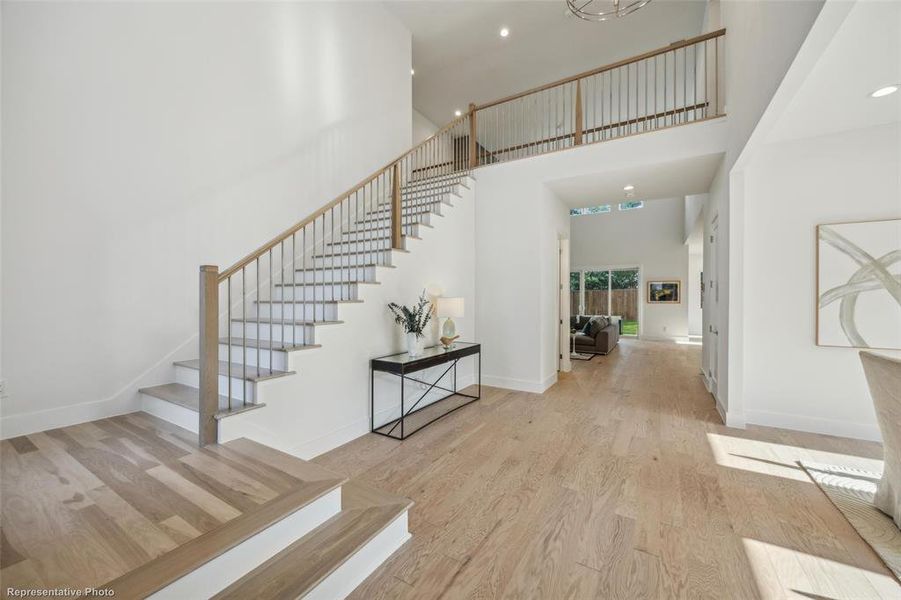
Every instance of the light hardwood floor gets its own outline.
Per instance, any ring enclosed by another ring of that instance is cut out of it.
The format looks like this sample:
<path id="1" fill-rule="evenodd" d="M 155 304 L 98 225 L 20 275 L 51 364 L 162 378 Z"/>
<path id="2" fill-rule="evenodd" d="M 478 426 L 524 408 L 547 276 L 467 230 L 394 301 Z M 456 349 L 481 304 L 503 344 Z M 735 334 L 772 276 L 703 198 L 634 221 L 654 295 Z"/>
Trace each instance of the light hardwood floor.
<path id="1" fill-rule="evenodd" d="M 98 587 L 109 582 L 118 598 L 145 597 L 144 591 L 157 589 L 236 541 L 343 483 L 343 478 L 325 469 L 244 439 L 198 449 L 196 435 L 144 413 L 135 413 L 1 441 L 0 475 L 0 597 L 7 598 L 7 587 L 33 589 Z"/>
<path id="2" fill-rule="evenodd" d="M 699 376 L 700 347 L 626 340 L 611 355 L 575 363 L 574 371 L 543 395 L 483 388 L 483 399 L 430 426 L 402 443 L 371 434 L 315 459 L 323 466 L 416 501 L 410 515 L 413 538 L 352 595 L 356 600 L 455 598 L 719 598 L 901 598 L 901 588 L 877 557 L 794 461 L 803 458 L 869 468 L 882 453 L 879 444 L 767 428 L 731 429 L 722 426 Z"/>

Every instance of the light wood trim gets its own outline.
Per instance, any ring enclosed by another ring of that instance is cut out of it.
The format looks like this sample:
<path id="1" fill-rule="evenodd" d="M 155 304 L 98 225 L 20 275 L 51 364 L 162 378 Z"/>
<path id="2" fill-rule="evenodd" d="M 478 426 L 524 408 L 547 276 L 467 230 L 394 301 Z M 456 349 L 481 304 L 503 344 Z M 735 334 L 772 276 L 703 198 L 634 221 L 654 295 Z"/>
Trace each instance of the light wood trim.
<path id="1" fill-rule="evenodd" d="M 722 29 L 677 42 L 655 50 L 584 72 L 522 92 L 518 93 L 477 106 L 476 110 L 482 110 L 529 95 L 550 89 L 571 82 L 653 57 L 725 35 L 726 29 Z"/>
<path id="2" fill-rule="evenodd" d="M 200 310 L 199 351 L 199 445 L 203 446 L 218 443 L 218 423 L 215 416 L 218 411 L 218 378 L 219 374 L 218 353 L 218 266 L 205 265 L 200 267 Z"/>
<path id="3" fill-rule="evenodd" d="M 581 80 L 576 81 L 575 118 L 575 122 L 574 145 L 581 145 L 583 141 L 583 113 L 581 89 Z"/>
<path id="4" fill-rule="evenodd" d="M 402 249 L 402 205 L 401 192 L 400 169 L 399 163 L 395 163 L 393 167 L 392 186 L 391 221 L 391 243 L 393 249 Z"/>
<path id="5" fill-rule="evenodd" d="M 469 116 L 470 120 L 469 129 L 469 166 L 471 169 L 478 167 L 477 142 L 477 123 L 476 108 L 475 104 L 471 103 L 469 105 Z"/>

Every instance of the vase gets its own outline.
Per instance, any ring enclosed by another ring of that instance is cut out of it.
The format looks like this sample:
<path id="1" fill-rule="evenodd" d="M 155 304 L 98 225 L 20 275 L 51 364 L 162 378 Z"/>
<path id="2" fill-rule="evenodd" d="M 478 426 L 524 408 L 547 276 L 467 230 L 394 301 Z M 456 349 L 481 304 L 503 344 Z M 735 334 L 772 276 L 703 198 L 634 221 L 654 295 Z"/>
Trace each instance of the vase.
<path id="1" fill-rule="evenodd" d="M 422 354 L 424 349 L 424 337 L 418 336 L 414 333 L 407 333 L 406 336 L 407 349 L 409 356 L 416 357 Z"/>

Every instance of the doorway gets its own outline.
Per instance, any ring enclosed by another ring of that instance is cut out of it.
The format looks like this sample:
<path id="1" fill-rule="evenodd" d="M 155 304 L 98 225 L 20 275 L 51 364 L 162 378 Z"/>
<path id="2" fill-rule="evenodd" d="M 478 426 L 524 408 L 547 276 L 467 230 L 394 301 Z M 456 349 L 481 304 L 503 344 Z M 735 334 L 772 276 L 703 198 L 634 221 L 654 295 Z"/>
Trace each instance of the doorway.
<path id="1" fill-rule="evenodd" d="M 607 315 L 621 317 L 621 333 L 625 336 L 639 336 L 640 288 L 640 267 L 612 267 L 610 268 L 574 270 L 570 272 L 570 306 L 574 314 L 585 315 Z"/>

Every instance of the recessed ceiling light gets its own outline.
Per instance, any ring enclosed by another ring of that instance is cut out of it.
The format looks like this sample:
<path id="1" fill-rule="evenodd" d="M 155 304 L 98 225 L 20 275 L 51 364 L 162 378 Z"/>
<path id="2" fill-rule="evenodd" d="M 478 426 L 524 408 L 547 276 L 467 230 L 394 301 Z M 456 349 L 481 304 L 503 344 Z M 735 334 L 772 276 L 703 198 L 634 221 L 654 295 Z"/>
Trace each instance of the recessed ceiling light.
<path id="1" fill-rule="evenodd" d="M 876 90 L 869 95 L 872 97 L 877 98 L 889 95 L 898 91 L 900 85 L 889 85 Z"/>
<path id="2" fill-rule="evenodd" d="M 462 112 L 460 110 L 456 110 L 454 114 L 455 114 L 456 117 L 458 117 L 462 116 Z"/>
<path id="3" fill-rule="evenodd" d="M 412 67 L 410 72 L 411 76 L 415 75 L 415 69 L 412 69 Z"/>
<path id="4" fill-rule="evenodd" d="M 627 192 L 634 190 L 634 185 L 628 184 L 630 185 L 626 185 L 623 189 Z"/>
<path id="5" fill-rule="evenodd" d="M 505 38 L 509 36 L 509 29 L 506 27 L 502 27 L 499 32 L 499 35 L 503 38 Z"/>

